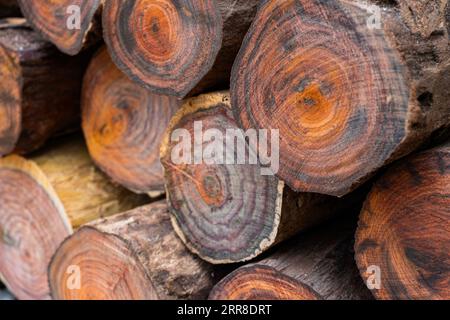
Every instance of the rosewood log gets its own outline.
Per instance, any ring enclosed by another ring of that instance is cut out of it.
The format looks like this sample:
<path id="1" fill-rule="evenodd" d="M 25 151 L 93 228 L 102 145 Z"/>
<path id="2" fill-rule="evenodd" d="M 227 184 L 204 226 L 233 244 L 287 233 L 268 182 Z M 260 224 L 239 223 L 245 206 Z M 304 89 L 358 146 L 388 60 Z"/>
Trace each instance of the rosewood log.
<path id="1" fill-rule="evenodd" d="M 213 300 L 307 300 L 325 299 L 332 300 L 366 300 L 373 299 L 372 295 L 361 279 L 353 257 L 353 236 L 356 223 L 347 219 L 343 221 L 335 222 L 324 227 L 302 235 L 285 244 L 268 257 L 249 265 L 241 267 L 226 277 L 214 287 L 209 298 Z"/>
<path id="2" fill-rule="evenodd" d="M 49 148 L 27 160 L 15 155 L 0 159 L 0 277 L 18 299 L 50 299 L 47 270 L 51 257 L 64 239 L 80 226 L 95 219 L 124 211 L 141 205 L 148 200 L 111 184 L 106 177 L 95 168 L 82 141 L 73 138 L 56 142 Z"/>
<path id="3" fill-rule="evenodd" d="M 165 170 L 167 196 L 175 230 L 191 251 L 197 254 L 206 261 L 217 264 L 240 262 L 254 258 L 274 245 L 334 215 L 351 202 L 356 201 L 354 194 L 346 200 L 314 194 L 296 194 L 286 187 L 283 182 L 272 175 L 263 175 L 261 167 L 256 160 L 253 165 L 248 157 L 242 161 L 242 153 L 249 154 L 244 135 L 237 127 L 231 112 L 228 92 L 219 92 L 189 99 L 171 121 L 161 148 L 161 161 Z M 205 135 L 203 141 L 194 140 L 199 133 Z M 213 153 L 225 159 L 224 150 L 227 154 L 226 162 L 216 158 Z M 202 145 L 203 153 L 199 155 L 197 151 L 198 145 Z M 207 138 L 208 133 L 215 132 L 215 136 Z M 219 134 L 223 135 L 223 139 L 219 141 Z M 228 129 L 235 130 L 229 135 Z"/>
<path id="4" fill-rule="evenodd" d="M 147 193 L 155 196 L 164 192 L 163 170 L 160 162 L 159 151 L 162 138 L 172 116 L 181 104 L 174 98 L 152 94 L 127 78 L 112 62 L 106 49 L 102 49 L 92 61 L 84 79 L 82 99 L 82 124 L 89 151 L 95 163 L 116 182 L 137 193 Z"/>
<path id="5" fill-rule="evenodd" d="M 0 0 L 0 18 L 17 17 L 18 17 L 22 16 L 17 0 Z"/>
<path id="6" fill-rule="evenodd" d="M 103 0 L 17 0 L 24 15 L 32 26 L 37 31 L 47 40 L 51 42 L 63 52 L 70 55 L 76 55 L 84 49 L 101 40 L 101 11 Z"/>
<path id="7" fill-rule="evenodd" d="M 372 273 L 378 269 L 379 290 L 372 291 L 376 298 L 389 300 L 394 299 L 438 299 L 449 300 L 450 294 L 450 145 L 448 144 L 409 157 L 394 165 L 375 185 L 368 197 L 361 213 L 355 248 L 356 258 L 361 274 L 365 281 L 377 281 L 376 275 Z"/>
<path id="8" fill-rule="evenodd" d="M 426 1 L 299 0 L 264 0 L 261 5 L 234 65 L 231 81 L 231 93 L 234 116 L 240 126 L 245 129 L 252 128 L 279 129 L 281 138 L 279 178 L 296 191 L 311 192 L 340 196 L 347 194 L 369 178 L 383 166 L 410 153 L 429 138 L 433 132 L 450 125 L 450 109 L 447 104 L 450 99 L 450 57 L 449 34 L 446 26 L 450 20 L 445 13 L 448 0 Z"/>
<path id="9" fill-rule="evenodd" d="M 112 300 L 135 299 L 141 300 L 160 299 L 205 299 L 214 283 L 212 267 L 189 253 L 172 229 L 166 203 L 160 202 L 132 210 L 124 214 L 97 221 L 81 229 L 63 243 L 53 258 L 49 268 L 50 285 L 54 299 L 92 300 Z M 68 271 L 72 266 L 77 266 L 80 279 L 80 286 L 77 290 L 70 287 L 72 274 Z"/>
<path id="10" fill-rule="evenodd" d="M 25 26 L 25 19 L 6 19 L 0 21 L 0 76 L 1 80 L 0 93 L 0 157 L 13 152 L 21 154 L 31 152 L 42 146 L 49 137 L 67 130 L 79 124 L 81 84 L 86 64 L 86 56 L 69 57 L 59 53 L 57 49 L 49 43 L 45 41 L 36 33 Z"/>
<path id="11" fill-rule="evenodd" d="M 256 12 L 258 0 L 160 0 L 156 1 L 140 0 L 125 0 L 123 1 L 107 1 L 103 14 L 104 37 L 114 61 L 129 77 L 155 93 L 183 98 L 187 95 L 195 95 L 203 92 L 220 89 L 228 89 L 231 67 L 241 45 L 244 36 Z"/>

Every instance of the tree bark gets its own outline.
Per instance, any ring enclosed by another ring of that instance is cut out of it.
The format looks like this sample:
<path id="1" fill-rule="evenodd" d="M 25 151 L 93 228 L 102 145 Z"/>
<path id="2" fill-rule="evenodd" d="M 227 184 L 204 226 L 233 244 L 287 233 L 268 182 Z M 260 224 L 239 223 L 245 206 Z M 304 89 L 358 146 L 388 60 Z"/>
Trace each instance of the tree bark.
<path id="1" fill-rule="evenodd" d="M 180 104 L 176 98 L 156 95 L 150 93 L 127 78 L 112 62 L 106 49 L 102 49 L 92 61 L 84 79 L 84 87 L 82 97 L 82 124 L 89 151 L 95 163 L 115 181 L 136 193 L 147 193 L 153 196 L 164 193 L 163 169 L 160 162 L 159 153 L 160 144 L 165 130 L 171 118 L 178 108 Z"/>
<path id="2" fill-rule="evenodd" d="M 367 281 L 377 280 L 374 270 L 378 270 L 379 289 L 373 291 L 377 299 L 439 299 L 448 300 L 450 296 L 450 256 L 449 252 L 450 240 L 450 232 L 449 228 L 450 214 L 450 143 L 409 157 L 394 165 L 375 185 L 368 197 L 361 213 L 355 248 L 357 262 L 362 276 Z"/>
<path id="3" fill-rule="evenodd" d="M 148 200 L 111 184 L 106 177 L 97 170 L 91 161 L 83 142 L 77 139 L 59 141 L 47 149 L 27 160 L 15 155 L 0 159 L 0 202 L 2 208 L 0 214 L 0 277 L 18 299 L 49 299 L 47 268 L 51 257 L 64 239 L 80 226 L 95 219 L 124 211 L 143 204 Z"/>
<path id="4" fill-rule="evenodd" d="M 166 0 L 151 2 L 142 0 L 106 1 L 103 17 L 104 40 L 107 44 L 114 62 L 131 78 L 156 94 L 171 95 L 181 98 L 219 89 L 228 89 L 231 67 L 241 45 L 244 36 L 256 12 L 258 0 L 184 0 L 180 1 Z"/>
<path id="5" fill-rule="evenodd" d="M 0 18 L 15 17 L 20 17 L 22 16 L 17 0 L 0 0 Z"/>
<path id="6" fill-rule="evenodd" d="M 448 26 L 450 19 L 445 12 L 448 1 L 411 1 L 314 0 L 286 1 L 264 0 L 261 5 L 234 65 L 231 81 L 232 106 L 235 118 L 242 128 L 273 128 L 281 130 L 280 169 L 278 176 L 296 191 L 314 192 L 342 197 L 363 183 L 383 166 L 410 153 L 428 139 L 433 132 L 450 125 L 450 109 L 447 104 L 450 99 L 450 52 Z"/>
<path id="7" fill-rule="evenodd" d="M 101 12 L 103 0 L 62 0 L 58 1 L 48 0 L 17 0 L 24 15 L 32 26 L 37 31 L 47 40 L 51 42 L 63 52 L 69 55 L 75 55 L 101 40 Z"/>
<path id="8" fill-rule="evenodd" d="M 81 85 L 83 73 L 85 69 L 87 57 L 81 56 L 74 58 L 66 56 L 60 53 L 49 43 L 25 26 L 25 19 L 6 19 L 0 21 L 0 77 L 3 81 L 0 90 L 0 157 L 13 152 L 21 154 L 28 153 L 41 147 L 49 137 L 74 127 L 79 123 Z"/>
<path id="9" fill-rule="evenodd" d="M 227 129 L 238 130 L 237 125 L 232 117 L 228 92 L 220 92 L 189 99 L 171 121 L 161 148 L 161 161 L 165 170 L 166 189 L 174 227 L 189 249 L 205 260 L 217 264 L 230 263 L 246 261 L 254 258 L 274 245 L 340 212 L 349 205 L 356 205 L 358 196 L 354 194 L 344 199 L 314 194 L 296 194 L 286 187 L 283 182 L 272 175 L 263 175 L 262 166 L 250 162 L 250 158 L 238 160 L 242 155 L 237 145 L 243 145 L 242 151 L 249 154 L 244 137 L 226 141 Z M 217 155 L 224 155 L 224 159 L 213 159 L 209 155 L 211 148 L 218 148 L 215 137 L 205 138 L 210 130 L 218 131 L 225 138 L 218 142 L 223 151 L 217 150 Z M 203 151 L 199 158 L 196 147 L 180 150 L 181 143 L 183 146 L 202 145 Z M 200 131 L 205 135 L 203 141 L 192 141 L 198 134 L 197 125 L 201 123 Z M 225 150 L 227 158 L 235 161 L 225 162 Z M 182 152 L 184 159 L 176 159 Z M 277 152 L 273 147 L 272 152 Z"/>
<path id="10" fill-rule="evenodd" d="M 134 299 L 142 300 L 165 299 L 202 299 L 206 298 L 213 285 L 213 271 L 211 266 L 190 254 L 182 243 L 174 233 L 171 225 L 166 202 L 160 202 L 132 210 L 124 214 L 97 221 L 82 228 L 63 243 L 53 258 L 49 268 L 49 274 L 53 297 L 57 299 L 106 299 L 111 300 Z M 80 289 L 71 290 L 66 284 L 71 282 L 70 276 L 67 272 L 71 266 L 78 266 L 81 283 Z"/>
<path id="11" fill-rule="evenodd" d="M 226 277 L 214 287 L 210 295 L 210 299 L 215 300 L 313 300 L 319 299 L 336 300 L 364 300 L 373 299 L 372 295 L 361 279 L 354 261 L 352 248 L 355 222 L 347 219 L 329 225 L 298 237 L 282 246 L 273 254 L 255 263 L 241 267 Z"/>

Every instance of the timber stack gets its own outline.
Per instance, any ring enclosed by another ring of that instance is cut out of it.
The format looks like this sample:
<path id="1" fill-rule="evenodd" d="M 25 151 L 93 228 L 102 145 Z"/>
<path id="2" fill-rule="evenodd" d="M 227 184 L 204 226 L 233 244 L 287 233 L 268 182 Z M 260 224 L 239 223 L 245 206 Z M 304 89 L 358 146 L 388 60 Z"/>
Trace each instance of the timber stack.
<path id="1" fill-rule="evenodd" d="M 83 55 L 75 57 L 69 57 L 61 53 L 52 45 L 43 39 L 39 34 L 27 27 L 24 19 L 13 18 L 0 20 L 0 74 L 2 81 L 0 89 L 0 157 L 15 152 L 20 154 L 32 152 L 43 146 L 47 139 L 54 135 L 73 129 L 79 121 L 79 112 L 81 85 L 81 81 L 88 58 Z"/>
<path id="2" fill-rule="evenodd" d="M 309 0 L 0 0 L 0 280 L 16 299 L 107 300 L 234 300 L 289 299 L 293 300 L 450 299 L 450 12 L 449 1 Z"/>
<path id="3" fill-rule="evenodd" d="M 46 299 L 50 297 L 50 292 L 48 287 L 47 270 L 50 259 L 63 240 L 81 226 L 96 219 L 125 211 L 146 203 L 146 198 L 132 193 L 111 183 L 108 178 L 96 169 L 89 155 L 82 139 L 69 137 L 55 142 L 47 148 L 28 158 L 13 155 L 0 159 L 0 201 L 1 205 L 0 224 L 0 276 L 19 299 Z"/>

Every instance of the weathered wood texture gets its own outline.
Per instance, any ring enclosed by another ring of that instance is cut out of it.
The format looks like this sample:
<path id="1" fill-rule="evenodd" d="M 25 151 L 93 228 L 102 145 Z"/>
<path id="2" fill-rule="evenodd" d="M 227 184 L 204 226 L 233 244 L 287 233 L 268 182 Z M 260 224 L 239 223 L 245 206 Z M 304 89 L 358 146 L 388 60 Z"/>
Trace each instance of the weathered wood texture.
<path id="1" fill-rule="evenodd" d="M 380 289 L 373 291 L 377 299 L 450 299 L 450 144 L 448 144 L 409 157 L 396 164 L 376 183 L 365 204 L 361 215 L 355 244 L 356 259 L 364 280 L 375 277 L 369 267 L 374 266 L 379 268 Z"/>
<path id="2" fill-rule="evenodd" d="M 123 1 L 107 1 L 103 14 L 104 39 L 108 46 L 114 61 L 131 78 L 155 93 L 183 97 L 217 89 L 228 89 L 231 67 L 240 47 L 243 38 L 256 12 L 258 0 L 184 0 L 180 1 L 168 0 L 153 1 L 139 0 L 125 0 Z"/>
<path id="3" fill-rule="evenodd" d="M 236 125 L 231 112 L 228 92 L 218 92 L 189 99 L 171 121 L 161 148 L 161 161 L 165 170 L 166 187 L 174 228 L 192 252 L 204 259 L 215 264 L 245 261 L 254 258 L 275 244 L 288 238 L 295 234 L 329 218 L 358 198 L 353 195 L 347 199 L 341 199 L 313 194 L 296 194 L 286 187 L 283 182 L 272 175 L 262 175 L 261 167 L 257 164 L 251 164 L 248 158 L 239 165 L 237 161 L 242 155 L 239 150 L 249 153 L 243 135 Z M 220 136 L 207 137 L 210 129 L 220 133 L 225 138 L 218 140 Z M 224 158 L 234 160 L 228 163 L 220 159 L 221 147 Z M 204 135 L 204 141 L 193 140 L 200 133 Z M 200 156 L 196 150 L 199 143 L 204 151 Z M 238 130 L 235 137 L 233 132 L 229 135 L 228 129 Z M 215 151 L 219 157 L 211 156 Z M 243 145 L 241 150 L 238 145 Z"/>
<path id="4" fill-rule="evenodd" d="M 101 40 L 101 13 L 102 5 L 105 0 L 17 0 L 24 15 L 32 26 L 37 31 L 47 40 L 51 42 L 63 52 L 70 55 L 75 55 L 85 49 Z"/>
<path id="5" fill-rule="evenodd" d="M 113 64 L 106 49 L 101 49 L 92 61 L 84 79 L 82 99 L 82 124 L 89 151 L 95 163 L 116 182 L 137 193 L 147 193 L 153 196 L 164 193 L 164 177 L 159 155 L 160 143 L 171 118 L 179 107 L 180 103 L 176 98 L 156 95 L 152 94 L 130 80 Z"/>
<path id="6" fill-rule="evenodd" d="M 202 299 L 206 298 L 214 283 L 212 267 L 189 253 L 172 229 L 166 203 L 160 202 L 132 210 L 124 214 L 97 221 L 82 228 L 64 242 L 55 255 L 49 268 L 49 274 L 53 297 L 57 299 L 106 299 L 110 300 L 133 299 Z M 72 266 L 78 266 L 81 283 L 80 289 L 71 289 L 67 285 L 70 281 L 71 274 L 66 272 Z"/>
<path id="7" fill-rule="evenodd" d="M 313 192 L 339 196 L 345 195 L 372 176 L 378 169 L 395 160 L 408 154 L 429 138 L 432 132 L 450 124 L 450 89 L 450 51 L 448 27 L 450 19 L 447 0 L 425 1 L 406 0 L 402 1 L 322 0 L 264 0 L 261 5 L 234 65 L 231 80 L 232 105 L 235 118 L 242 128 L 271 128 L 280 130 L 280 169 L 278 176 L 296 191 Z"/>
<path id="8" fill-rule="evenodd" d="M 361 279 L 353 257 L 353 238 L 356 222 L 347 220 L 333 223 L 300 236 L 285 244 L 268 257 L 249 265 L 241 267 L 226 277 L 214 287 L 210 295 L 210 299 L 237 300 L 287 299 L 306 300 L 324 299 L 337 300 L 359 300 L 373 299 L 372 295 Z M 305 291 L 305 287 L 311 289 Z"/>
<path id="9" fill-rule="evenodd" d="M 0 0 L 0 18 L 14 17 L 18 17 L 22 16 L 17 0 Z"/>
<path id="10" fill-rule="evenodd" d="M 124 211 L 141 205 L 147 201 L 144 197 L 135 195 L 119 187 L 112 185 L 105 176 L 96 169 L 89 157 L 83 142 L 77 139 L 57 143 L 28 160 L 15 155 L 0 159 L 0 277 L 18 299 L 49 299 L 49 291 L 47 269 L 51 257 L 64 239 L 80 226 L 95 219 Z"/>
<path id="11" fill-rule="evenodd" d="M 79 123 L 81 85 L 83 72 L 87 63 L 85 56 L 69 57 L 59 53 L 57 49 L 49 43 L 45 41 L 36 33 L 24 25 L 24 19 L 7 19 L 0 21 L 0 76 L 1 80 L 0 93 L 0 157 L 13 152 L 21 154 L 31 152 L 42 146 L 49 137 L 64 131 L 75 126 Z"/>

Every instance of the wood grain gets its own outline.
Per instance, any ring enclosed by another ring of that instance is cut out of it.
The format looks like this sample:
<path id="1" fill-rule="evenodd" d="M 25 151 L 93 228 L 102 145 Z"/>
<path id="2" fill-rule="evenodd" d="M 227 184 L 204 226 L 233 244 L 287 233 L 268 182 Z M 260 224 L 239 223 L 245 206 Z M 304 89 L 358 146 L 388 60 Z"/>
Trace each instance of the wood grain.
<path id="1" fill-rule="evenodd" d="M 306 233 L 293 239 L 268 256 L 254 263 L 242 267 L 231 273 L 216 285 L 212 291 L 209 298 L 213 300 L 314 300 L 320 299 L 335 300 L 364 300 L 373 299 L 372 295 L 360 278 L 353 256 L 353 235 L 356 224 L 353 220 L 344 219 Z"/>
<path id="2" fill-rule="evenodd" d="M 231 83 L 232 106 L 237 123 L 245 129 L 252 128 L 279 129 L 281 138 L 279 177 L 296 191 L 314 192 L 338 196 L 345 195 L 363 183 L 383 166 L 409 153 L 430 137 L 432 132 L 450 124 L 450 111 L 448 107 L 450 78 L 450 55 L 449 36 L 445 26 L 445 0 L 434 1 L 435 5 L 426 6 L 424 1 L 402 1 L 400 6 L 391 1 L 334 0 L 330 1 L 313 0 L 289 1 L 262 0 L 258 13 L 244 41 L 233 68 Z M 371 4 L 379 11 L 381 25 L 377 27 L 373 15 L 367 9 Z M 408 3 L 412 7 L 413 19 L 408 10 Z"/>
<path id="3" fill-rule="evenodd" d="M 450 214 L 450 148 L 448 144 L 409 157 L 393 166 L 375 185 L 364 206 L 360 219 L 355 248 L 358 265 L 365 281 L 370 278 L 369 266 L 376 266 L 380 269 L 381 289 L 372 291 L 377 299 L 440 299 L 445 300 L 450 298 L 450 230 L 449 226 Z"/>
<path id="4" fill-rule="evenodd" d="M 85 226 L 64 242 L 55 255 L 49 268 L 50 280 L 53 297 L 57 299 L 80 300 L 114 300 L 135 299 L 142 300 L 165 299 L 205 299 L 213 284 L 212 271 L 211 267 L 189 253 L 172 229 L 166 203 L 160 202 L 132 210 L 121 215 L 93 222 L 90 226 Z M 70 280 L 67 271 L 70 266 L 79 266 L 81 278 L 81 285 L 79 289 L 72 290 L 66 285 Z"/>
<path id="5" fill-rule="evenodd" d="M 171 121 L 161 148 L 161 159 L 165 172 L 167 196 L 175 230 L 191 251 L 207 261 L 217 264 L 241 262 L 253 259 L 274 245 L 302 231 L 339 213 L 344 207 L 357 201 L 356 195 L 343 199 L 313 194 L 296 194 L 273 175 L 262 175 L 259 163 L 251 164 L 248 159 L 242 163 L 238 163 L 238 148 L 234 147 L 225 140 L 219 142 L 227 152 L 233 152 L 229 158 L 235 160 L 230 162 L 218 162 L 207 157 L 209 152 L 203 153 L 203 161 L 196 163 L 198 157 L 194 147 L 186 151 L 192 161 L 180 163 L 176 158 L 180 153 L 179 142 L 193 146 L 198 143 L 203 144 L 203 150 L 217 146 L 216 142 L 207 138 L 202 142 L 194 142 L 196 124 L 201 123 L 201 132 L 206 135 L 209 129 L 219 131 L 225 138 L 227 129 L 238 129 L 231 112 L 228 92 L 216 92 L 187 100 Z M 179 129 L 189 133 L 190 137 L 177 137 Z M 243 143 L 247 156 L 249 150 Z"/>
<path id="6" fill-rule="evenodd" d="M 155 196 L 164 192 L 163 171 L 159 156 L 160 142 L 172 116 L 179 107 L 180 103 L 177 99 L 165 96 L 154 95 L 130 80 L 113 64 L 106 49 L 101 49 L 91 62 L 84 79 L 82 98 L 82 124 L 89 151 L 95 163 L 109 176 L 116 182 L 137 193 L 146 193 Z"/>
<path id="7" fill-rule="evenodd" d="M 14 295 L 19 299 L 50 299 L 50 294 L 48 284 L 47 269 L 50 259 L 62 241 L 76 229 L 89 221 L 121 212 L 146 203 L 147 199 L 133 194 L 119 187 L 112 185 L 104 175 L 97 170 L 90 159 L 83 142 L 79 139 L 61 140 L 28 160 L 15 155 L 0 159 L 0 277 Z"/>
<path id="8" fill-rule="evenodd" d="M 56 1 L 52 0 L 17 0 L 25 17 L 35 30 L 39 32 L 44 38 L 52 43 L 63 52 L 69 55 L 76 55 L 84 49 L 97 42 L 101 39 L 101 31 L 100 17 L 103 0 L 60 0 Z M 73 12 L 68 9 L 74 6 L 78 7 L 80 15 L 80 28 L 68 28 L 68 23 L 73 23 L 72 18 Z"/>
<path id="9" fill-rule="evenodd" d="M 169 0 L 125 0 L 123 1 L 107 1 L 103 13 L 104 38 L 114 61 L 124 73 L 154 93 L 175 96 L 180 98 L 218 89 L 228 89 L 231 68 L 244 36 L 255 14 L 258 0 L 183 0 L 179 1 Z"/>

